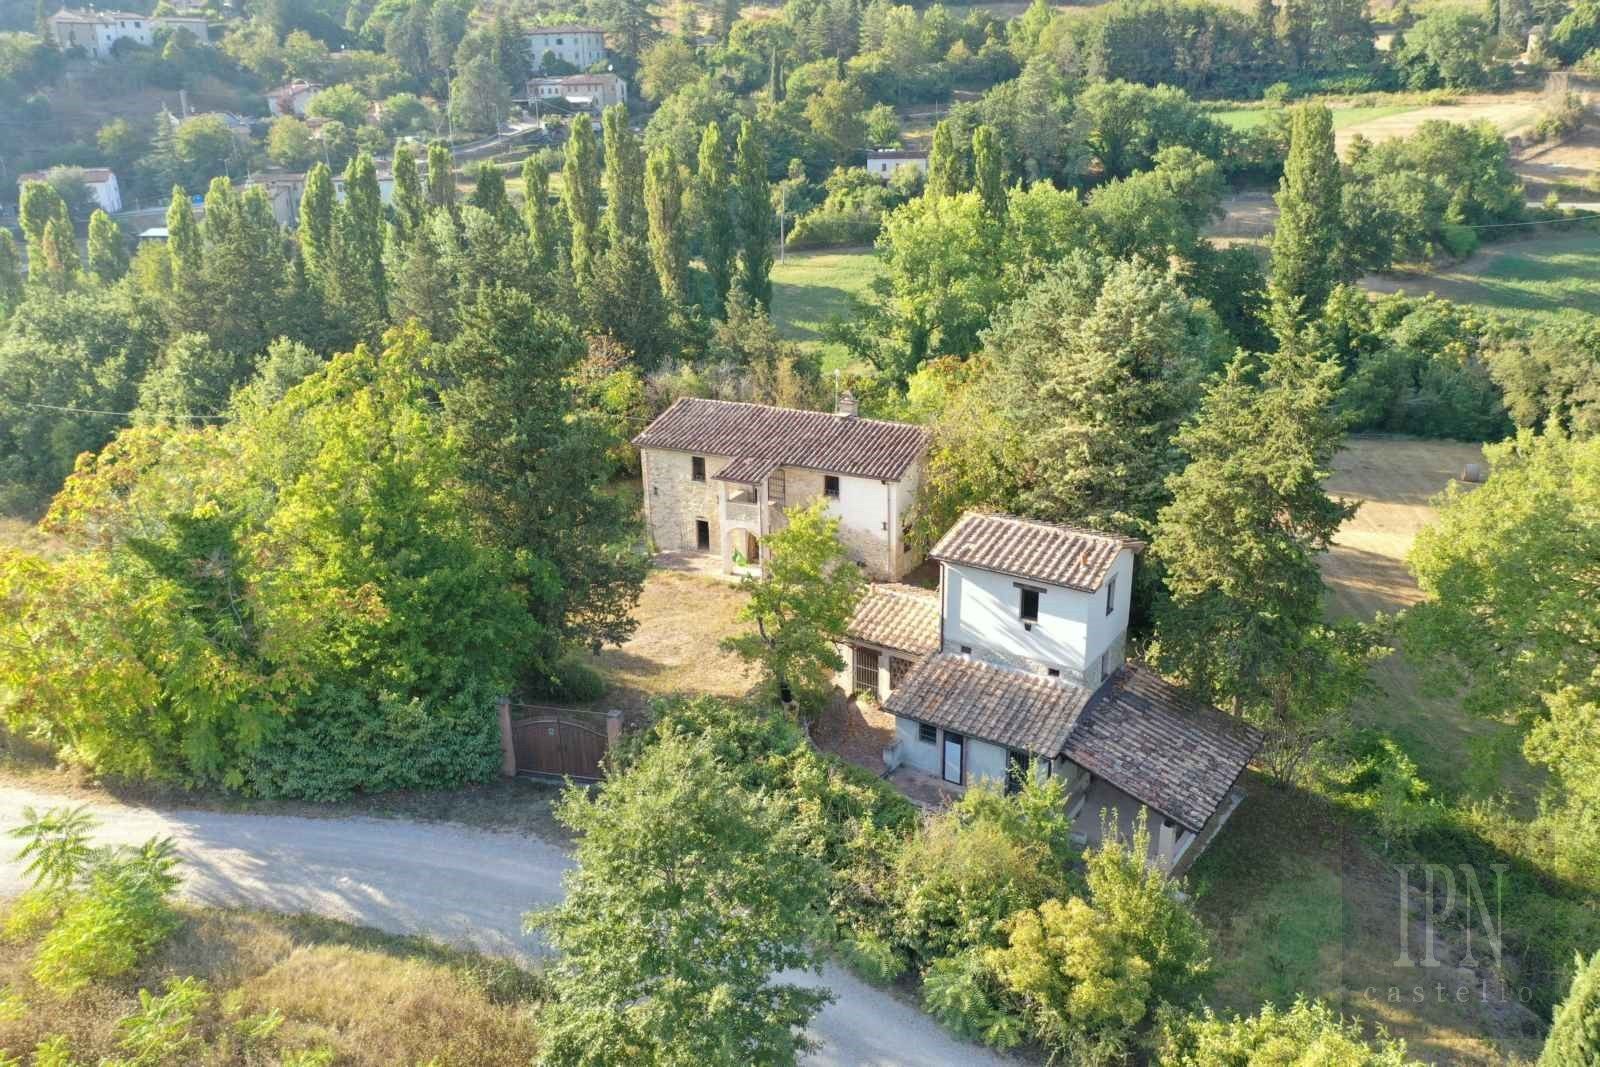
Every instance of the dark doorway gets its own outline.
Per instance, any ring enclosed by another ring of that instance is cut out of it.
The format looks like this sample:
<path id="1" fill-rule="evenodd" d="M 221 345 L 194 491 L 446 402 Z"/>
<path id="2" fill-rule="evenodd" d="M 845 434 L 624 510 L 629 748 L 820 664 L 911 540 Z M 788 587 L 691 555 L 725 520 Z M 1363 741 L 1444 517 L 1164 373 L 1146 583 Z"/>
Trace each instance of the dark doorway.
<path id="1" fill-rule="evenodd" d="M 696 541 L 697 550 L 709 551 L 711 544 L 711 532 L 708 520 L 698 519 L 695 521 Z"/>

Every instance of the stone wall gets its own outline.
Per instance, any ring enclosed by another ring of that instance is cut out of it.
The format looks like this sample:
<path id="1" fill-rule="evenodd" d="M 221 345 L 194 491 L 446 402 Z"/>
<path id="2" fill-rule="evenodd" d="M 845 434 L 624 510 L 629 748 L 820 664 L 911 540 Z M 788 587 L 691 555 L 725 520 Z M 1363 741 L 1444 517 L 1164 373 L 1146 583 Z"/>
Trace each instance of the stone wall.
<path id="1" fill-rule="evenodd" d="M 701 518 L 710 524 L 711 554 L 720 554 L 723 534 L 717 484 L 711 477 L 729 462 L 725 457 L 706 457 L 706 482 L 692 481 L 691 455 L 684 453 L 644 448 L 641 453 L 641 472 L 650 535 L 657 551 L 696 551 L 695 522 Z"/>

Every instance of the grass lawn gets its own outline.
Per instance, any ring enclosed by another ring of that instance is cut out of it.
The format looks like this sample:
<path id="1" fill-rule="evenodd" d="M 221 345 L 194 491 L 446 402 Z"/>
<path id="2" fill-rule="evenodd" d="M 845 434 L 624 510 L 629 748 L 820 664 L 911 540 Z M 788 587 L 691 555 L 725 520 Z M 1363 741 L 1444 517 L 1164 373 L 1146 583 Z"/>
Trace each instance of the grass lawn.
<path id="1" fill-rule="evenodd" d="M 36 987 L 28 973 L 36 942 L 0 941 L 0 987 L 8 1010 L 0 1011 L 0 1050 L 25 1057 L 46 1037 L 65 1036 L 72 1064 L 102 1063 L 129 1054 L 120 1044 L 119 1020 L 138 1010 L 141 987 L 159 995 L 168 979 L 191 976 L 202 979 L 211 997 L 193 1018 L 194 1045 L 167 1058 L 137 1062 L 228 1064 L 338 1064 L 342 1067 L 388 1067 L 395 1064 L 432 1064 L 438 1067 L 510 1067 L 534 1062 L 538 1044 L 531 1016 L 543 986 L 539 977 L 512 964 L 416 938 L 400 937 L 327 919 L 182 906 L 180 928 L 153 957 L 127 976 L 60 998 Z"/>
<path id="2" fill-rule="evenodd" d="M 869 249 L 789 253 L 784 263 L 774 263 L 771 277 L 773 285 L 772 315 L 779 332 L 785 337 L 822 350 L 824 371 L 830 371 L 844 364 L 846 356 L 841 347 L 822 342 L 821 328 L 832 316 L 848 316 L 850 297 L 864 292 L 879 271 L 877 260 Z"/>
<path id="3" fill-rule="evenodd" d="M 1362 280 L 1367 288 L 1382 292 L 1403 291 L 1414 294 L 1430 292 L 1459 303 L 1470 304 L 1531 327 L 1563 318 L 1591 317 L 1600 306 L 1600 234 L 1545 234 L 1527 240 L 1488 245 L 1462 263 L 1435 271 L 1375 276 Z"/>
<path id="4" fill-rule="evenodd" d="M 1339 129 L 1417 109 L 1417 104 L 1400 104 L 1394 105 L 1359 107 L 1336 107 L 1332 109 L 1334 128 Z M 1284 109 L 1261 107 L 1212 112 L 1212 118 L 1236 131 L 1244 131 L 1265 125 L 1273 114 Z"/>

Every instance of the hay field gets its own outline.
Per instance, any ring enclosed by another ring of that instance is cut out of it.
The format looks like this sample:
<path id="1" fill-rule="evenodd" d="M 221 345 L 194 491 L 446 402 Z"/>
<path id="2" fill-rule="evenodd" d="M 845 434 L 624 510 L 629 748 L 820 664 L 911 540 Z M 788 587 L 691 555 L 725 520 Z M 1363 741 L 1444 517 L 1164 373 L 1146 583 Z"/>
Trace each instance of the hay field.
<path id="1" fill-rule="evenodd" d="M 1336 127 L 1336 148 L 1342 155 L 1357 133 L 1374 142 L 1410 135 L 1426 121 L 1437 120 L 1464 124 L 1482 120 L 1489 121 L 1501 134 L 1509 134 L 1533 123 L 1539 114 L 1543 96 L 1536 92 L 1465 95 L 1447 104 L 1397 110 Z"/>

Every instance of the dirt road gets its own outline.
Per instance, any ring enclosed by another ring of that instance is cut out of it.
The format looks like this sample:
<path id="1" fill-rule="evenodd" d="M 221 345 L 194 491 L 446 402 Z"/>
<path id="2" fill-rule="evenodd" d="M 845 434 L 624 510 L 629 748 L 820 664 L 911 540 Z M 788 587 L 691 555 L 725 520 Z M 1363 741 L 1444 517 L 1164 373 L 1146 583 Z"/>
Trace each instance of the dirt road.
<path id="1" fill-rule="evenodd" d="M 560 899 L 562 874 L 572 865 L 567 852 L 534 838 L 447 825 L 364 818 L 303 818 L 190 811 L 165 811 L 98 804 L 90 806 L 100 821 L 97 842 L 135 843 L 156 835 L 173 836 L 184 859 L 185 895 L 203 903 L 321 914 L 394 932 L 427 934 L 494 953 L 527 959 L 537 955 L 542 946 L 520 932 L 524 910 Z M 805 976 L 832 990 L 836 999 L 816 1020 L 810 1034 L 821 1046 L 806 1062 L 825 1067 L 961 1064 L 979 1067 L 1013 1062 L 955 1039 L 919 1010 L 829 964 L 820 978 Z M 63 797 L 0 786 L 0 830 L 20 824 L 22 807 L 71 803 Z M 9 896 L 24 888 L 19 867 L 1 842 L 0 895 Z"/>

